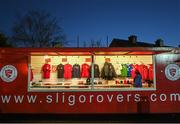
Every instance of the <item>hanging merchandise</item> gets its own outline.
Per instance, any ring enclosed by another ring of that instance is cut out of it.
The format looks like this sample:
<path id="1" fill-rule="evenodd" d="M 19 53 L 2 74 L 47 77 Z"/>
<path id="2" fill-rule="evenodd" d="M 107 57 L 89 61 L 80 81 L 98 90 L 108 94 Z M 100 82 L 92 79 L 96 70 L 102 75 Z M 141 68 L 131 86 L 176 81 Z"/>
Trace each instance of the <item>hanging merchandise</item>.
<path id="1" fill-rule="evenodd" d="M 33 77 L 34 78 L 32 69 L 30 69 L 30 81 L 33 81 Z"/>
<path id="2" fill-rule="evenodd" d="M 143 75 L 143 70 L 144 64 L 140 64 L 142 65 L 139 65 L 138 70 L 140 73 L 142 77 Z"/>
<path id="3" fill-rule="evenodd" d="M 86 84 L 84 85 L 90 85 L 91 84 L 90 79 L 91 78 L 87 78 L 86 80 Z"/>
<path id="4" fill-rule="evenodd" d="M 81 77 L 84 78 L 89 78 L 90 76 L 90 66 L 88 64 L 84 63 L 83 65 L 82 63 L 81 73 Z"/>
<path id="5" fill-rule="evenodd" d="M 133 68 L 132 66 L 134 66 L 132 64 L 128 64 L 127 67 L 127 77 L 131 77 L 131 73 Z"/>
<path id="6" fill-rule="evenodd" d="M 107 62 L 105 62 L 103 68 L 102 73 L 102 77 L 106 79 L 108 79 L 109 73 L 109 63 Z"/>
<path id="7" fill-rule="evenodd" d="M 135 73 L 136 75 L 134 79 L 134 86 L 137 87 L 142 87 L 142 77 L 139 71 L 137 69 Z"/>
<path id="8" fill-rule="evenodd" d="M 100 74 L 99 66 L 96 64 L 94 64 L 94 76 L 95 78 L 99 78 Z"/>
<path id="9" fill-rule="evenodd" d="M 99 66 L 96 64 L 94 64 L 94 78 L 99 78 L 100 77 L 100 73 Z M 90 68 L 90 73 L 91 71 L 91 69 L 92 65 Z"/>
<path id="10" fill-rule="evenodd" d="M 78 64 L 74 64 L 73 66 L 72 73 L 72 77 L 75 78 L 80 78 L 80 65 Z"/>
<path id="11" fill-rule="evenodd" d="M 123 77 L 127 77 L 128 71 L 127 65 L 125 64 L 120 65 L 122 66 L 121 73 L 122 78 Z"/>
<path id="12" fill-rule="evenodd" d="M 46 63 L 47 64 L 44 64 L 42 68 L 43 74 L 43 78 L 45 79 L 49 79 L 50 77 L 50 70 L 51 72 L 50 68 L 50 64 Z"/>
<path id="13" fill-rule="evenodd" d="M 135 73 L 136 70 L 139 70 L 139 65 L 138 64 L 134 64 L 132 65 L 131 76 L 133 78 L 135 78 L 136 74 Z"/>
<path id="14" fill-rule="evenodd" d="M 148 76 L 150 81 L 153 81 L 153 65 L 151 64 L 149 65 L 149 69 Z"/>
<path id="15" fill-rule="evenodd" d="M 117 77 L 114 67 L 110 62 L 109 65 L 109 79 L 114 79 L 112 78 Z"/>
<path id="16" fill-rule="evenodd" d="M 72 65 L 68 64 L 65 64 L 64 67 L 64 78 L 67 79 L 71 79 L 72 77 Z"/>
<path id="17" fill-rule="evenodd" d="M 63 64 L 59 64 L 57 67 L 57 73 L 58 71 L 57 76 L 59 78 L 64 78 L 64 65 Z"/>
<path id="18" fill-rule="evenodd" d="M 111 80 L 115 77 L 117 77 L 117 75 L 115 71 L 114 67 L 111 63 L 105 62 L 103 67 L 101 73 L 102 78 L 107 80 Z"/>
<path id="19" fill-rule="evenodd" d="M 149 71 L 147 66 L 145 65 L 143 65 L 142 78 L 144 81 L 148 79 L 148 71 Z"/>
<path id="20" fill-rule="evenodd" d="M 138 66 L 140 67 L 138 69 L 142 77 L 143 82 L 144 81 L 148 79 L 148 67 L 146 65 L 142 64 Z"/>

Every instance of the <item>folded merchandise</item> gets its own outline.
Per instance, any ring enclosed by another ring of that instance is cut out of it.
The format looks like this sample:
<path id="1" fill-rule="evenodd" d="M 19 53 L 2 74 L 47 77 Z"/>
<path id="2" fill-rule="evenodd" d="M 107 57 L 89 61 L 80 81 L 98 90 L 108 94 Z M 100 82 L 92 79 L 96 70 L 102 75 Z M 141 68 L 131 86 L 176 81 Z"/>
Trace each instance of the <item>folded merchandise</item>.
<path id="1" fill-rule="evenodd" d="M 83 85 L 85 83 L 81 82 L 78 82 L 78 85 Z"/>
<path id="2" fill-rule="evenodd" d="M 64 83 L 64 85 L 71 85 L 71 83 Z"/>
<path id="3" fill-rule="evenodd" d="M 102 84 L 101 80 L 100 82 L 99 80 L 98 84 Z"/>
<path id="4" fill-rule="evenodd" d="M 90 85 L 90 78 L 87 78 L 86 83 L 86 85 Z"/>
<path id="5" fill-rule="evenodd" d="M 97 84 L 97 82 L 94 82 L 94 84 Z"/>
<path id="6" fill-rule="evenodd" d="M 62 85 L 62 83 L 57 83 L 57 85 Z"/>

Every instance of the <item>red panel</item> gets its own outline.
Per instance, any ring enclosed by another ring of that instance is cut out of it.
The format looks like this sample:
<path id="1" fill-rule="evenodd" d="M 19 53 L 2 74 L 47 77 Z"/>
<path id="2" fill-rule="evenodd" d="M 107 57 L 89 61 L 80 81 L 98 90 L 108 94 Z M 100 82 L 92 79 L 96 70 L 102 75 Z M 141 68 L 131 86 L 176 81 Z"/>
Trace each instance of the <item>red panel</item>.
<path id="1" fill-rule="evenodd" d="M 0 112 L 3 113 L 138 113 L 142 112 L 149 113 L 147 112 L 154 113 L 180 113 L 180 101 L 177 96 L 176 100 L 172 97 L 171 93 L 179 93 L 180 89 L 180 79 L 176 80 L 177 81 L 172 81 L 166 78 L 165 74 L 165 70 L 166 66 L 170 63 L 174 63 L 174 61 L 180 56 L 177 54 L 173 54 L 158 55 L 156 58 L 156 90 L 152 91 L 117 91 L 112 92 L 108 91 L 100 92 L 60 92 L 62 91 L 56 92 L 28 92 L 27 86 L 28 79 L 27 81 L 28 73 L 28 56 L 23 54 L 12 54 L 16 51 L 12 50 L 9 54 L 1 54 L 0 69 L 5 65 L 9 64 L 14 66 L 17 68 L 18 74 L 16 80 L 10 83 L 6 83 L 0 79 L 0 96 L 12 96 L 9 103 L 2 103 L 2 97 L 0 97 Z M 33 95 L 36 96 L 36 103 L 28 103 L 28 99 L 27 94 L 29 96 Z M 22 103 L 16 103 L 15 97 L 18 95 L 23 96 L 24 99 Z M 77 49 L 81 51 L 85 51 L 87 49 Z M 110 49 L 100 49 L 106 51 Z M 136 102 L 139 98 L 140 102 Z M 66 51 L 71 50 L 70 48 Z M 74 102 L 71 100 L 75 99 Z M 83 101 L 85 98 L 85 102 Z M 23 51 L 26 52 L 26 50 Z"/>

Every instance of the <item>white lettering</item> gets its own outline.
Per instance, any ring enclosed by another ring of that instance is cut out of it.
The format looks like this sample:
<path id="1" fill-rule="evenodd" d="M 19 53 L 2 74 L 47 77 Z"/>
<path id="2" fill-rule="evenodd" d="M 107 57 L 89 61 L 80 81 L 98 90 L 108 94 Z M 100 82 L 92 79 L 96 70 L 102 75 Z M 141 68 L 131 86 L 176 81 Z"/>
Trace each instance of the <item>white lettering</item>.
<path id="1" fill-rule="evenodd" d="M 36 95 L 34 96 L 32 95 L 28 96 L 30 95 L 27 96 L 28 102 L 29 103 L 35 103 L 37 96 Z"/>
<path id="2" fill-rule="evenodd" d="M 52 103 L 52 95 L 47 95 L 46 98 L 46 102 L 48 103 Z"/>
<path id="3" fill-rule="evenodd" d="M 68 98 L 69 104 L 71 106 L 73 106 L 75 103 L 75 96 L 74 95 L 70 95 Z"/>
<path id="4" fill-rule="evenodd" d="M 157 101 L 156 94 L 152 93 L 154 94 L 151 94 L 150 98 L 152 102 L 153 102 Z"/>
<path id="5" fill-rule="evenodd" d="M 114 102 L 131 102 L 129 101 L 136 102 L 140 102 L 141 94 L 128 94 L 124 95 L 120 93 L 115 96 L 114 95 L 114 94 L 96 95 L 80 95 L 76 97 L 76 95 L 65 95 L 65 93 L 57 93 L 53 95 L 46 95 L 45 98 L 45 102 L 50 104 L 51 103 L 57 103 L 61 102 L 63 104 L 65 103 L 69 105 L 69 106 L 73 106 L 77 103 L 76 102 L 80 103 L 84 103 L 88 102 L 91 103 L 96 102 L 100 103 L 105 102 L 109 103 Z M 31 103 L 35 103 L 38 101 L 36 101 L 38 96 L 36 95 L 26 95 L 28 96 L 20 95 L 0 95 L 0 103 L 7 104 L 13 101 L 14 102 L 18 104 L 21 104 L 25 102 Z M 175 102 L 180 102 L 180 93 L 167 93 L 169 94 L 164 93 L 160 94 L 153 93 L 149 95 L 148 100 L 149 98 L 151 102 L 164 102 L 168 101 Z M 41 103 L 44 101 L 39 101 L 37 102 Z"/>
<path id="6" fill-rule="evenodd" d="M 56 93 L 56 103 L 60 102 L 59 101 L 59 93 Z"/>
<path id="7" fill-rule="evenodd" d="M 66 102 L 65 101 L 65 93 L 62 93 L 62 103 Z"/>
<path id="8" fill-rule="evenodd" d="M 86 100 L 86 96 L 82 95 L 80 96 L 79 97 L 79 101 L 80 103 L 84 103 Z"/>
<path id="9" fill-rule="evenodd" d="M 94 96 L 95 95 L 90 95 L 90 103 L 92 103 L 92 99 Z"/>
<path id="10" fill-rule="evenodd" d="M 131 101 L 130 100 L 131 94 L 127 94 L 127 102 Z"/>
<path id="11" fill-rule="evenodd" d="M 140 94 L 135 94 L 135 102 L 140 102 Z"/>
<path id="12" fill-rule="evenodd" d="M 117 97 L 117 102 L 122 102 L 124 97 L 123 96 L 122 94 L 118 94 Z"/>
<path id="13" fill-rule="evenodd" d="M 107 97 L 109 102 L 111 102 L 113 98 L 113 95 L 109 95 L 108 93 Z"/>
<path id="14" fill-rule="evenodd" d="M 97 102 L 100 102 L 98 103 L 103 102 L 104 98 L 103 95 L 98 95 L 97 98 Z"/>
<path id="15" fill-rule="evenodd" d="M 160 100 L 164 102 L 165 100 L 166 102 L 167 98 L 166 94 L 161 94 L 160 96 Z"/>
<path id="16" fill-rule="evenodd" d="M 178 93 L 172 93 L 174 94 L 170 94 L 170 101 L 176 101 L 178 99 L 179 102 L 180 100 L 180 94 Z"/>
<path id="17" fill-rule="evenodd" d="M 9 103 L 9 102 L 11 98 L 11 96 L 10 96 L 4 95 L 6 96 L 1 96 L 2 103 Z"/>
<path id="18" fill-rule="evenodd" d="M 22 103 L 24 96 L 14 96 L 14 99 L 16 103 Z"/>

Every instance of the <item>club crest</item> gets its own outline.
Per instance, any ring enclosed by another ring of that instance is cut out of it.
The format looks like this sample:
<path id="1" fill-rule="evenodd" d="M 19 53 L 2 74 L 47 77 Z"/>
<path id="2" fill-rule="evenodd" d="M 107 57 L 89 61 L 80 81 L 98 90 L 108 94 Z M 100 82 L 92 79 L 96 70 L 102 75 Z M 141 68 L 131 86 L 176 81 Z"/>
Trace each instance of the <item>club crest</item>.
<path id="1" fill-rule="evenodd" d="M 176 64 L 168 64 L 170 65 L 166 66 L 165 70 L 165 74 L 166 78 L 172 81 L 175 81 L 179 79 L 180 77 L 180 67 Z"/>
<path id="2" fill-rule="evenodd" d="M 8 65 L 4 66 L 1 70 L 0 75 L 2 80 L 6 82 L 11 82 L 15 80 L 17 76 L 17 70 L 14 66 L 10 65 Z"/>

